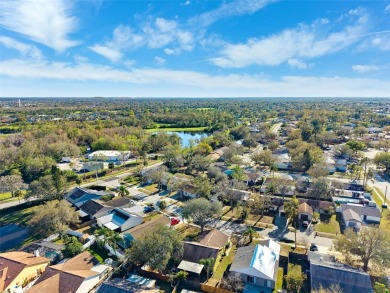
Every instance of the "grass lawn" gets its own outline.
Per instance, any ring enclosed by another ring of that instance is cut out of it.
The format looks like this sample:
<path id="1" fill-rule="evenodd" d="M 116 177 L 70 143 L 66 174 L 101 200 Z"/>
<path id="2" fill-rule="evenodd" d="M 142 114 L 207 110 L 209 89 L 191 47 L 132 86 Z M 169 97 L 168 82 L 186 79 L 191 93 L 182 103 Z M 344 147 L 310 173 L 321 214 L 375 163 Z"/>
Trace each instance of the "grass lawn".
<path id="1" fill-rule="evenodd" d="M 273 293 L 277 293 L 278 291 L 278 290 L 282 289 L 283 286 L 284 270 L 282 267 L 279 267 L 278 270 L 278 276 Z"/>
<path id="2" fill-rule="evenodd" d="M 152 185 L 148 185 L 141 188 L 144 189 L 152 193 L 158 192 L 159 188 L 158 190 L 157 184 L 150 184 Z"/>
<path id="3" fill-rule="evenodd" d="M 222 260 L 218 266 L 214 271 L 213 278 L 220 279 L 222 278 L 224 273 L 227 269 L 227 268 L 232 262 L 233 261 L 236 250 L 236 248 L 233 244 L 233 246 L 231 246 L 229 250 L 229 254 L 223 257 Z"/>
<path id="4" fill-rule="evenodd" d="M 180 225 L 175 226 L 175 228 L 179 234 L 182 239 L 190 238 L 191 239 L 196 239 L 198 236 L 200 232 L 200 228 L 198 227 L 183 223 L 179 224 Z"/>
<path id="5" fill-rule="evenodd" d="M 30 207 L 25 209 L 17 211 L 6 212 L 2 211 L 0 214 L 0 223 L 3 225 L 12 224 L 16 224 L 22 226 L 26 226 L 27 222 L 30 220 L 34 213 L 34 207 Z"/>
<path id="6" fill-rule="evenodd" d="M 283 243 L 279 243 L 281 247 L 280 254 L 280 255 L 285 256 L 289 256 L 289 252 L 293 250 L 292 249 L 291 245 Z"/>
<path id="7" fill-rule="evenodd" d="M 104 263 L 104 260 L 110 257 L 108 254 L 108 252 L 105 248 L 101 248 L 96 244 L 95 244 L 91 246 L 88 251 L 101 263 Z"/>
<path id="8" fill-rule="evenodd" d="M 340 234 L 340 225 L 338 219 L 337 220 L 338 215 L 334 214 L 332 216 L 326 215 L 321 215 L 320 217 L 320 221 L 316 224 L 314 226 L 314 231 L 328 233 L 336 234 Z"/>
<path id="9" fill-rule="evenodd" d="M 381 222 L 379 228 L 390 232 L 390 222 L 388 218 L 388 214 L 390 213 L 389 206 L 388 209 L 383 209 L 382 214 Z M 379 193 L 384 199 L 384 196 L 382 192 L 379 189 L 375 188 L 372 191 L 372 195 L 374 200 L 382 211 L 381 206 L 383 202 L 378 195 Z"/>
<path id="10" fill-rule="evenodd" d="M 147 129 L 146 132 L 163 132 L 161 131 L 168 132 L 178 132 L 182 131 L 191 132 L 197 132 L 204 131 L 208 128 L 206 127 L 198 127 L 180 128 L 176 128 L 172 127 L 174 128 L 159 128 Z"/>
<path id="11" fill-rule="evenodd" d="M 0 201 L 5 200 L 11 198 L 11 192 L 7 192 L 3 193 L 0 193 Z"/>

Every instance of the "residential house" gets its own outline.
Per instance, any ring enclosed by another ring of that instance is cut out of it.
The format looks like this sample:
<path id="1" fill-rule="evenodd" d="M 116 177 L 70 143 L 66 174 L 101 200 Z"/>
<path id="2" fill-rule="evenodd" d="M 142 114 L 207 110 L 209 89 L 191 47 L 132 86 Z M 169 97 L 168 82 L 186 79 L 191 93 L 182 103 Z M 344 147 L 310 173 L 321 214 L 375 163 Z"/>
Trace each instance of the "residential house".
<path id="1" fill-rule="evenodd" d="M 97 223 L 99 227 L 105 227 L 111 230 L 121 232 L 128 230 L 136 226 L 141 224 L 143 222 L 143 218 L 140 216 L 135 214 L 131 214 L 120 208 L 116 208 L 109 213 L 101 217 L 97 218 Z"/>
<path id="2" fill-rule="evenodd" d="M 24 250 L 22 251 L 33 254 L 39 253 L 39 255 L 44 257 L 50 260 L 51 263 L 55 263 L 62 259 L 63 255 L 62 256 L 62 251 L 65 247 L 65 245 L 61 244 L 57 244 L 50 241 L 39 241 L 32 243 L 22 249 Z"/>
<path id="3" fill-rule="evenodd" d="M 191 198 L 195 198 L 199 197 L 198 193 L 196 192 L 195 187 L 191 184 L 189 184 L 185 186 L 182 191 L 182 196 Z"/>
<path id="4" fill-rule="evenodd" d="M 85 202 L 78 208 L 80 208 L 79 212 L 81 218 L 87 218 L 91 220 L 107 215 L 113 209 L 112 207 L 108 207 L 96 200 L 89 200 Z"/>
<path id="5" fill-rule="evenodd" d="M 48 267 L 34 285 L 29 289 L 28 293 L 83 293 L 88 292 L 102 282 L 107 275 L 110 269 L 108 266 L 100 264 L 88 251 L 85 251 L 80 254 L 62 263 Z"/>
<path id="6" fill-rule="evenodd" d="M 101 150 L 99 151 L 95 151 L 88 155 L 88 159 L 92 161 L 97 161 L 116 162 L 125 161 L 129 159 L 131 154 L 131 152 L 127 151 L 105 150 Z"/>
<path id="7" fill-rule="evenodd" d="M 131 229 L 121 234 L 124 236 L 125 242 L 126 240 L 129 242 L 136 240 L 147 234 L 150 231 L 160 224 L 167 226 L 169 225 L 170 227 L 170 220 L 168 216 L 162 215 L 163 216 L 156 217 L 149 221 L 144 222 L 144 223 L 134 227 Z"/>
<path id="8" fill-rule="evenodd" d="M 299 198 L 299 204 L 301 204 L 304 202 L 306 202 L 313 210 L 313 211 L 317 212 L 321 214 L 328 214 L 333 210 L 334 212 L 334 206 L 333 202 L 316 200 L 312 199 L 305 199 Z"/>
<path id="9" fill-rule="evenodd" d="M 280 245 L 272 240 L 263 241 L 261 246 L 260 244 L 242 247 L 238 248 L 233 262 L 230 268 L 230 272 L 236 273 L 240 274 L 242 281 L 245 283 L 244 292 L 255 292 L 272 293 L 275 288 L 278 273 L 278 269 L 280 249 Z"/>
<path id="10" fill-rule="evenodd" d="M 76 187 L 66 195 L 65 198 L 69 202 L 77 207 L 80 207 L 81 205 L 89 200 L 94 199 L 99 199 L 103 196 L 105 195 L 109 195 L 109 193 L 103 191 L 99 191 L 81 188 L 82 187 Z"/>
<path id="11" fill-rule="evenodd" d="M 206 235 L 199 240 L 199 243 L 205 246 L 212 247 L 216 247 L 220 249 L 221 249 L 225 246 L 229 239 L 229 236 L 222 232 L 217 229 L 212 229 L 214 230 L 209 231 Z"/>
<path id="12" fill-rule="evenodd" d="M 372 223 L 379 224 L 381 220 L 381 210 L 377 207 L 372 207 L 364 205 L 350 204 L 341 204 L 340 208 L 342 215 L 344 221 L 347 227 L 355 228 L 356 229 L 360 229 L 361 224 L 368 224 Z"/>
<path id="13" fill-rule="evenodd" d="M 25 252 L 13 251 L 14 252 L 0 253 L 0 292 L 13 293 L 22 292 L 22 288 L 27 286 L 34 280 L 39 277 L 49 264 L 50 263 L 50 259 L 44 257 L 40 257 L 39 253 L 33 254 Z"/>
<path id="14" fill-rule="evenodd" d="M 311 221 L 313 216 L 313 211 L 312 207 L 305 202 L 304 202 L 300 204 L 299 203 L 298 210 L 299 214 L 298 218 L 303 221 Z"/>
<path id="15" fill-rule="evenodd" d="M 311 290 L 318 289 L 322 286 L 323 288 L 328 289 L 335 284 L 339 285 L 343 293 L 356 293 L 360 292 L 371 293 L 373 292 L 370 277 L 367 273 L 361 270 L 353 268 L 345 264 L 337 262 L 325 255 L 318 253 L 309 252 L 310 274 Z"/>

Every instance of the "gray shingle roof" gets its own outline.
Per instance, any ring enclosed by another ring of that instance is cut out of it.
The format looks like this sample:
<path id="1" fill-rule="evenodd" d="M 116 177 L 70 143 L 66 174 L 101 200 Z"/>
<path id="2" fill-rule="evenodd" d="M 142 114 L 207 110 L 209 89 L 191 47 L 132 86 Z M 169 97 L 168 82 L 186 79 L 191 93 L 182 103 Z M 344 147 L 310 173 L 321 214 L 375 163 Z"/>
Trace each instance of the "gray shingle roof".
<path id="1" fill-rule="evenodd" d="M 368 274 L 366 273 L 337 262 L 333 263 L 329 262 L 312 260 L 310 263 L 310 267 L 311 285 L 312 289 L 318 289 L 321 285 L 325 288 L 329 288 L 333 284 L 338 284 L 341 288 L 344 293 L 356 293 L 360 292 L 371 293 L 373 292 L 370 278 Z"/>
<path id="2" fill-rule="evenodd" d="M 342 212 L 344 220 L 346 221 L 350 221 L 353 220 L 358 222 L 362 222 L 361 218 L 360 218 L 359 214 L 357 214 L 354 210 L 350 209 L 347 209 Z"/>
<path id="3" fill-rule="evenodd" d="M 360 205 L 342 204 L 341 207 L 342 212 L 343 212 L 348 209 L 350 209 L 352 210 L 360 216 L 364 215 L 368 216 L 377 217 L 381 218 L 381 214 L 380 209 L 373 207 L 364 206 Z"/>

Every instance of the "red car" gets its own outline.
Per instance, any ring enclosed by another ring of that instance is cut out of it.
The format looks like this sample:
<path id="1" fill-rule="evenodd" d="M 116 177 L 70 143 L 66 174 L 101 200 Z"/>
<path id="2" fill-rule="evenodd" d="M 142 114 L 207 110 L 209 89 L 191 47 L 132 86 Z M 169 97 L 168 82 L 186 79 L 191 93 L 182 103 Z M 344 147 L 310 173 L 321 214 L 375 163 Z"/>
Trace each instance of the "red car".
<path id="1" fill-rule="evenodd" d="M 176 225 L 180 223 L 180 219 L 172 217 L 170 220 L 170 224 L 172 225 Z"/>

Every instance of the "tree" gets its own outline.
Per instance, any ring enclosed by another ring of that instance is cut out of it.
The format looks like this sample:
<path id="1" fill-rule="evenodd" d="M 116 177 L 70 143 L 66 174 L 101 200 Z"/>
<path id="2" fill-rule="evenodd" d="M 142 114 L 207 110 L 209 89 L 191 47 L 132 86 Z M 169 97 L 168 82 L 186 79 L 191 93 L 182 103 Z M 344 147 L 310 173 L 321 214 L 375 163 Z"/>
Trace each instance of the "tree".
<path id="1" fill-rule="evenodd" d="M 221 171 L 222 170 L 218 168 L 213 166 L 210 166 L 207 171 L 207 177 L 215 183 L 222 182 L 227 180 L 227 175 Z"/>
<path id="2" fill-rule="evenodd" d="M 251 209 L 252 213 L 256 214 L 260 211 L 261 216 L 263 217 L 264 213 L 265 210 L 270 207 L 271 203 L 271 198 L 267 196 L 263 195 L 254 195 L 249 199 L 248 204 Z"/>
<path id="3" fill-rule="evenodd" d="M 244 170 L 240 167 L 239 166 L 235 166 L 232 170 L 233 171 L 231 175 L 232 177 L 233 178 L 239 181 L 243 181 L 245 178 L 245 174 Z"/>
<path id="4" fill-rule="evenodd" d="M 170 170 L 175 170 L 180 167 L 184 165 L 185 161 L 183 157 L 182 152 L 180 145 L 170 145 L 166 147 L 165 147 L 163 151 L 165 160 Z"/>
<path id="5" fill-rule="evenodd" d="M 270 151 L 273 152 L 279 147 L 279 142 L 277 141 L 274 141 L 270 142 L 267 146 Z"/>
<path id="6" fill-rule="evenodd" d="M 257 151 L 252 154 L 252 159 L 256 164 L 260 165 L 269 166 L 273 165 L 276 161 L 276 159 L 272 156 L 272 152 L 269 150 L 265 150 L 263 151 Z"/>
<path id="7" fill-rule="evenodd" d="M 79 176 L 78 175 L 75 181 L 76 183 L 80 188 L 81 183 L 83 182 L 81 177 Z"/>
<path id="8" fill-rule="evenodd" d="M 9 175 L 7 176 L 1 176 L 0 179 L 0 192 L 11 192 L 11 196 L 14 197 L 16 191 L 21 189 L 23 188 L 27 188 L 28 185 L 24 183 L 22 177 L 19 175 Z"/>
<path id="9" fill-rule="evenodd" d="M 390 293 L 390 288 L 384 284 L 379 282 L 375 282 L 374 287 L 374 292 L 377 293 Z M 323 292 L 318 292 L 321 293 Z"/>
<path id="10" fill-rule="evenodd" d="M 194 179 L 193 182 L 196 193 L 200 196 L 205 198 L 209 198 L 213 187 L 212 186 L 210 182 L 207 178 L 199 176 Z"/>
<path id="11" fill-rule="evenodd" d="M 326 178 L 322 177 L 321 178 L 315 179 L 312 184 L 310 189 L 307 193 L 307 196 L 312 197 L 318 200 L 325 199 L 325 200 L 330 199 L 334 196 L 335 192 L 335 189 L 331 186 Z"/>
<path id="12" fill-rule="evenodd" d="M 253 237 L 257 236 L 258 234 L 254 228 L 250 226 L 249 225 L 243 234 L 244 236 L 248 236 L 249 238 L 250 243 L 254 242 L 253 241 Z"/>
<path id="13" fill-rule="evenodd" d="M 339 251 L 344 253 L 353 255 L 359 258 L 363 264 L 363 270 L 367 272 L 370 261 L 385 266 L 390 264 L 390 236 L 388 232 L 378 228 L 362 227 L 359 233 L 355 233 L 352 229 L 347 229 L 344 235 L 341 235 L 335 244 L 335 248 Z"/>
<path id="14" fill-rule="evenodd" d="M 328 287 L 326 288 L 322 286 L 322 284 L 321 283 L 320 287 L 312 290 L 311 293 L 343 293 L 343 291 L 339 285 L 337 284 L 332 284 Z"/>
<path id="15" fill-rule="evenodd" d="M 194 156 L 193 156 L 189 164 L 189 167 L 199 172 L 203 172 L 207 170 L 211 163 L 211 160 L 208 158 L 200 155 L 196 155 Z"/>
<path id="16" fill-rule="evenodd" d="M 102 238 L 101 243 L 102 243 L 104 247 L 106 244 L 110 246 L 113 250 L 116 257 L 117 257 L 117 253 L 116 251 L 118 246 L 117 243 L 123 243 L 124 241 L 123 237 L 120 234 L 105 227 L 103 227 L 95 232 L 95 234 L 98 238 L 98 239 Z"/>
<path id="17" fill-rule="evenodd" d="M 34 213 L 31 219 L 28 223 L 28 225 L 35 233 L 43 236 L 47 236 L 58 232 L 63 231 L 68 229 L 69 225 L 79 223 L 79 214 L 67 201 L 63 200 L 59 202 L 55 201 L 51 201 L 39 206 L 35 208 Z"/>
<path id="18" fill-rule="evenodd" d="M 212 258 L 208 258 L 204 259 L 200 259 L 199 263 L 203 265 L 206 269 L 207 277 L 207 281 L 209 278 L 209 274 L 210 270 L 212 270 L 214 266 L 214 259 Z"/>
<path id="19" fill-rule="evenodd" d="M 165 166 L 159 166 L 158 168 L 154 168 L 148 171 L 145 175 L 145 177 L 158 185 L 159 192 L 161 189 L 161 185 L 162 181 L 164 178 L 164 173 L 168 171 L 168 168 Z"/>
<path id="20" fill-rule="evenodd" d="M 292 220 L 293 225 L 295 229 L 295 249 L 296 247 L 296 234 L 297 230 L 296 223 L 298 218 L 299 212 L 299 202 L 295 195 L 294 195 L 292 199 L 290 201 L 286 201 L 284 202 L 284 206 L 285 212 L 288 218 Z M 294 224 L 295 222 L 295 226 Z"/>
<path id="21" fill-rule="evenodd" d="M 229 201 L 230 207 L 232 209 L 234 208 L 235 204 L 239 199 L 237 192 L 237 190 L 243 190 L 247 187 L 246 186 L 243 182 L 234 179 L 230 181 L 221 181 L 214 187 L 214 191 L 218 198 L 223 200 L 224 201 Z"/>
<path id="22" fill-rule="evenodd" d="M 232 292 L 240 292 L 243 290 L 244 286 L 243 281 L 242 283 L 241 275 L 238 273 L 229 273 L 228 276 L 223 278 L 221 282 L 223 287 Z"/>
<path id="23" fill-rule="evenodd" d="M 285 178 L 277 178 L 272 180 L 275 188 L 274 193 L 278 193 L 282 195 L 284 199 L 288 192 L 291 192 L 294 183 L 292 180 Z"/>
<path id="24" fill-rule="evenodd" d="M 131 248 L 126 251 L 130 261 L 138 265 L 142 265 L 144 264 L 150 266 L 153 270 L 162 271 L 166 266 L 171 258 L 178 259 L 181 255 L 183 251 L 183 245 L 180 237 L 177 231 L 159 223 L 142 237 L 133 242 Z"/>
<path id="25" fill-rule="evenodd" d="M 158 206 L 161 210 L 165 210 L 167 206 L 167 205 L 166 201 L 162 200 L 161 200 L 158 205 Z"/>
<path id="26" fill-rule="evenodd" d="M 65 256 L 68 257 L 72 257 L 76 255 L 77 255 L 83 251 L 83 245 L 78 241 L 76 237 L 72 236 L 74 237 L 71 237 L 70 242 L 66 243 L 65 247 L 63 251 Z"/>
<path id="27" fill-rule="evenodd" d="M 382 153 L 377 153 L 374 158 L 373 162 L 379 167 L 381 167 L 385 168 L 385 172 L 388 173 L 389 173 L 390 169 L 390 153 L 386 152 L 380 152 Z"/>
<path id="28" fill-rule="evenodd" d="M 243 138 L 242 144 L 244 147 L 248 147 L 250 150 L 252 147 L 256 147 L 258 144 L 258 143 L 255 137 L 249 137 L 244 139 Z"/>
<path id="29" fill-rule="evenodd" d="M 308 172 L 308 173 L 311 177 L 316 178 L 325 177 L 329 175 L 330 170 L 326 163 L 318 163 L 320 164 L 316 164 L 309 169 Z"/>
<path id="30" fill-rule="evenodd" d="M 200 225 L 202 233 L 203 232 L 205 225 L 211 222 L 215 218 L 222 212 L 222 204 L 219 202 L 211 202 L 204 198 L 199 198 L 197 199 L 193 199 L 187 202 L 182 211 L 182 215 L 184 219 L 192 219 L 196 224 Z"/>
<path id="31" fill-rule="evenodd" d="M 30 183 L 28 193 L 27 191 L 26 198 L 32 197 L 36 197 L 45 200 L 45 201 L 53 199 L 57 197 L 57 191 L 51 176 L 47 174 L 47 176 L 42 177 Z"/>
<path id="32" fill-rule="evenodd" d="M 289 270 L 287 275 L 285 275 L 286 285 L 288 292 L 299 293 L 302 287 L 304 282 L 307 278 L 305 274 L 302 273 L 300 267 L 293 265 Z"/>
<path id="33" fill-rule="evenodd" d="M 351 140 L 346 143 L 346 147 L 347 145 L 355 154 L 359 152 L 357 151 L 362 151 L 366 149 L 366 145 L 362 142 L 361 141 Z"/>
<path id="34" fill-rule="evenodd" d="M 188 272 L 184 271 L 179 271 L 179 273 L 178 271 L 174 277 L 175 280 L 176 278 L 177 282 L 177 286 L 179 286 L 181 280 L 183 280 L 187 279 L 188 276 Z"/>
<path id="35" fill-rule="evenodd" d="M 122 185 L 120 185 L 118 189 L 118 195 L 122 197 L 124 197 L 130 194 L 128 188 L 127 190 L 126 186 Z"/>

